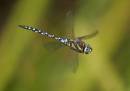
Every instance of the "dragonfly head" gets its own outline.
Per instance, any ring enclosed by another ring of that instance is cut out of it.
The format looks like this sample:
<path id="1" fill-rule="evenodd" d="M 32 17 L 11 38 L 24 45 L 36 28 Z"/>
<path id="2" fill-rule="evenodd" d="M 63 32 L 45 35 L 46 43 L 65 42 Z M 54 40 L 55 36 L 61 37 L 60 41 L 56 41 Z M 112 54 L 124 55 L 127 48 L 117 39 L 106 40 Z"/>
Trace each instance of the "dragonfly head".
<path id="1" fill-rule="evenodd" d="M 84 53 L 87 54 L 91 53 L 92 51 L 92 47 L 91 49 L 90 45 L 86 45 L 84 49 Z"/>

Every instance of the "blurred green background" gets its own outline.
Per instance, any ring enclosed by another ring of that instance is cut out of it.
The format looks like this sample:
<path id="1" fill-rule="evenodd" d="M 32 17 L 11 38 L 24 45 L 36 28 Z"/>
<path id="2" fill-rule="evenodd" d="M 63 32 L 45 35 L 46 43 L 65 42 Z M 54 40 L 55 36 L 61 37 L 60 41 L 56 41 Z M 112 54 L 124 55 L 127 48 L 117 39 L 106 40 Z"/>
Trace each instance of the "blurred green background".
<path id="1" fill-rule="evenodd" d="M 130 91 L 130 40 L 130 0 L 0 0 L 0 91 Z M 81 54 L 75 52 L 67 47 L 59 48 L 57 46 L 61 45 L 54 40 L 28 31 L 25 31 L 17 26 L 21 24 L 26 25 L 30 25 L 37 28 L 45 30 L 50 33 L 58 36 L 72 38 L 85 35 L 91 33 L 96 30 L 100 31 L 95 37 L 85 41 L 90 44 L 93 48 L 93 52 L 89 55 Z"/>

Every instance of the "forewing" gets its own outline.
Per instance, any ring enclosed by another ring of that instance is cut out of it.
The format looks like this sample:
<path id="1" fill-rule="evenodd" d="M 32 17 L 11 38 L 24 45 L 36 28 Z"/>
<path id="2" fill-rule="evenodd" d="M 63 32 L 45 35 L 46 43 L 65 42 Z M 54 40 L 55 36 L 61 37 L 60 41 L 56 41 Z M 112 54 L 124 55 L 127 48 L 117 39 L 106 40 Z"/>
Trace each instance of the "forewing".
<path id="1" fill-rule="evenodd" d="M 98 34 L 98 30 L 96 30 L 96 31 L 90 34 L 79 37 L 78 38 L 78 39 L 83 40 L 84 39 L 88 39 L 93 37 L 97 35 Z"/>

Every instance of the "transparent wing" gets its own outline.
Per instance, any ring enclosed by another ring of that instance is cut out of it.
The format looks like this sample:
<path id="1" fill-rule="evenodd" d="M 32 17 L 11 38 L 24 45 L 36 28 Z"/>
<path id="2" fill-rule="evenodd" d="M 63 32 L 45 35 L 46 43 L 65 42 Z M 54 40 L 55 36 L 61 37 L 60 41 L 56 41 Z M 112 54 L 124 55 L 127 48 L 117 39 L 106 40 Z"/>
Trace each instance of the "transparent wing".
<path id="1" fill-rule="evenodd" d="M 78 69 L 79 65 L 78 53 L 77 55 L 77 53 L 73 54 L 75 55 L 72 66 L 73 67 L 72 70 L 75 74 L 76 73 Z"/>
<path id="2" fill-rule="evenodd" d="M 97 35 L 98 34 L 98 30 L 96 30 L 96 31 L 90 34 L 83 36 L 76 38 L 81 40 L 84 39 L 88 39 L 93 37 Z"/>
<path id="3" fill-rule="evenodd" d="M 65 47 L 65 45 L 55 40 L 54 41 L 46 43 L 43 44 L 45 45 L 43 45 L 45 49 L 46 49 L 51 52 L 59 50 L 61 48 Z"/>
<path id="4" fill-rule="evenodd" d="M 75 16 L 75 14 L 73 9 L 69 10 L 66 14 L 66 20 L 67 28 L 66 33 L 67 31 L 67 36 L 69 36 L 69 38 L 75 39 L 73 38 L 75 38 L 74 33 L 74 24 L 75 20 L 74 22 Z M 72 72 L 75 73 L 77 72 L 79 65 L 78 52 L 77 52 L 74 50 L 70 49 L 68 54 L 72 56 L 66 58 L 69 58 L 66 60 L 70 60 L 68 61 L 69 63 L 67 64 L 71 67 L 69 67 Z M 69 34 L 70 34 L 71 35 L 69 35 Z"/>

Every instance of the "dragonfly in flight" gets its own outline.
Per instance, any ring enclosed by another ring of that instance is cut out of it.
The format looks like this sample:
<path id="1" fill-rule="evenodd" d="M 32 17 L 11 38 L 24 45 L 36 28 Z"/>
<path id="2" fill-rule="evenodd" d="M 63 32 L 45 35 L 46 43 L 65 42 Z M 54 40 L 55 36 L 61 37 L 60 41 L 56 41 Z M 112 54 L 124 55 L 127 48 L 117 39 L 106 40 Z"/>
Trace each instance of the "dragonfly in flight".
<path id="1" fill-rule="evenodd" d="M 40 34 L 41 35 L 48 36 L 46 37 L 52 38 L 62 43 L 67 46 L 71 49 L 77 52 L 81 53 L 88 54 L 92 52 L 92 47 L 88 44 L 87 44 L 82 40 L 85 38 L 90 38 L 94 36 L 99 32 L 97 31 L 96 31 L 88 35 L 83 36 L 73 39 L 66 38 L 60 37 L 58 37 L 52 34 L 50 34 L 46 32 L 36 28 L 31 27 L 33 26 L 20 25 L 18 26 L 24 29 L 32 31 Z"/>

